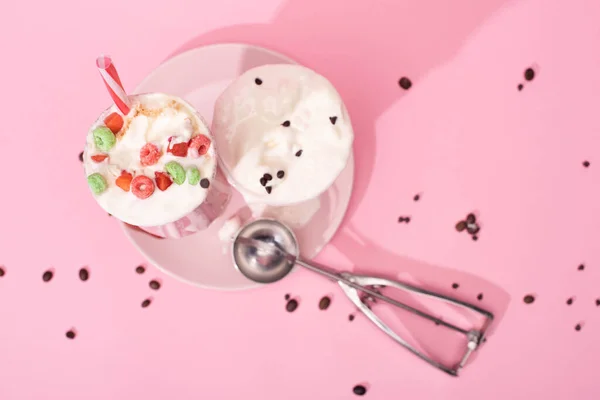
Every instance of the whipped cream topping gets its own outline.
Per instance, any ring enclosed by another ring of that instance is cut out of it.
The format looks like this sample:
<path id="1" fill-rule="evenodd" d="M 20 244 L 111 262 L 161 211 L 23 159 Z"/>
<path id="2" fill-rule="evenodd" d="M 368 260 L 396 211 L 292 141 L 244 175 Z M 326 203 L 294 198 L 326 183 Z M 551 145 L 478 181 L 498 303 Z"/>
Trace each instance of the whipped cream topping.
<path id="1" fill-rule="evenodd" d="M 160 93 L 153 93 L 129 96 L 132 103 L 130 114 L 123 116 L 124 122 L 123 128 L 117 134 L 117 143 L 107 152 L 99 150 L 94 143 L 93 131 L 96 127 L 104 125 L 104 119 L 113 112 L 120 113 L 114 105 L 104 111 L 88 132 L 84 156 L 84 168 L 87 177 L 93 173 L 100 173 L 107 182 L 107 188 L 104 192 L 94 196 L 102 208 L 120 220 L 133 225 L 151 227 L 173 222 L 191 212 L 204 201 L 208 189 L 199 184 L 192 185 L 186 180 L 181 186 L 173 182 L 164 192 L 156 187 L 152 195 L 145 199 L 138 198 L 131 191 L 127 192 L 116 185 L 115 181 L 124 170 L 135 176 L 144 175 L 154 180 L 156 171 L 166 172 L 165 165 L 171 161 L 175 161 L 185 168 L 196 167 L 200 172 L 201 178 L 206 178 L 212 181 L 216 171 L 215 146 L 211 144 L 206 154 L 199 156 L 197 151 L 190 149 L 186 157 L 179 157 L 167 152 L 167 147 L 177 143 L 187 142 L 199 133 L 212 139 L 207 125 L 192 107 L 180 98 Z M 156 145 L 162 154 L 155 165 L 143 166 L 140 160 L 140 149 L 149 142 Z M 98 154 L 107 154 L 108 158 L 101 162 L 95 162 L 91 157 Z"/>
<path id="2" fill-rule="evenodd" d="M 271 205 L 283 205 L 301 202 L 316 197 L 329 188 L 346 165 L 352 150 L 353 130 L 346 108 L 335 88 L 326 78 L 307 68 L 296 65 L 281 64 L 261 66 L 247 71 L 231 84 L 218 99 L 215 105 L 212 129 L 219 155 L 232 183 L 242 194 L 248 203 L 261 203 Z"/>

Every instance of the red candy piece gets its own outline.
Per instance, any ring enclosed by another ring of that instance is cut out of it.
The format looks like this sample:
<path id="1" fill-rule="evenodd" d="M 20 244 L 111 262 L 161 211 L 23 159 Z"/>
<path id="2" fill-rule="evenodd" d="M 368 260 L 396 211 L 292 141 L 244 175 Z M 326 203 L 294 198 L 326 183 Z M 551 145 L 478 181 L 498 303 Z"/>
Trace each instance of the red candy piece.
<path id="1" fill-rule="evenodd" d="M 116 113 L 112 113 L 104 119 L 104 124 L 115 134 L 119 132 L 123 126 L 124 123 L 123 119 L 121 115 L 115 112 Z"/>
<path id="2" fill-rule="evenodd" d="M 99 154 L 95 155 L 92 155 L 91 158 L 94 162 L 99 163 L 103 161 L 107 158 L 108 158 L 108 155 L 104 154 Z"/>
<path id="3" fill-rule="evenodd" d="M 125 171 L 122 171 L 121 175 L 117 178 L 115 182 L 118 187 L 127 192 L 131 191 L 130 190 L 131 184 L 133 178 L 132 174 Z"/>
<path id="4" fill-rule="evenodd" d="M 178 143 L 177 144 L 173 144 L 173 145 L 168 147 L 167 152 L 179 157 L 185 157 L 187 156 L 188 148 L 188 144 L 186 143 Z"/>
<path id="5" fill-rule="evenodd" d="M 140 161 L 143 166 L 148 166 L 156 164 L 160 158 L 161 155 L 158 147 L 151 143 L 148 143 L 142 147 L 140 151 Z"/>
<path id="6" fill-rule="evenodd" d="M 155 172 L 155 176 L 156 186 L 157 186 L 159 190 L 164 191 L 172 184 L 172 181 L 170 177 L 167 173 L 161 172 Z"/>
<path id="7" fill-rule="evenodd" d="M 207 136 L 200 134 L 191 139 L 189 143 L 189 148 L 195 149 L 197 150 L 199 155 L 203 155 L 207 153 L 211 143 L 211 141 Z"/>
<path id="8" fill-rule="evenodd" d="M 131 182 L 131 190 L 133 194 L 137 197 L 141 199 L 145 199 L 151 196 L 155 190 L 155 186 L 153 181 L 148 177 L 144 175 L 137 175 Z"/>

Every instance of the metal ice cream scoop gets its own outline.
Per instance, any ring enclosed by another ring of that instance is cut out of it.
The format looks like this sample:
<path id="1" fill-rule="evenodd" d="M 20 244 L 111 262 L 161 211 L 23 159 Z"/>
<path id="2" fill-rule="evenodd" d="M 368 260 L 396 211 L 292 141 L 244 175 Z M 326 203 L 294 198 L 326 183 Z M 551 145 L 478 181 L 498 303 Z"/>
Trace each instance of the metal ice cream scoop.
<path id="1" fill-rule="evenodd" d="M 261 283 L 273 283 L 283 278 L 297 265 L 338 282 L 351 301 L 379 328 L 398 343 L 423 360 L 449 374 L 455 376 L 482 342 L 485 333 L 493 319 L 493 314 L 474 305 L 443 295 L 400 282 L 378 277 L 357 275 L 346 272 L 337 272 L 327 267 L 310 263 L 299 258 L 299 245 L 292 231 L 280 222 L 270 219 L 258 219 L 246 225 L 239 231 L 234 239 L 232 250 L 234 264 L 241 273 L 251 280 Z M 365 302 L 364 294 L 383 301 L 467 336 L 466 349 L 458 364 L 448 366 L 434 360 L 404 340 L 379 318 Z M 485 317 L 485 321 L 480 329 L 467 330 L 384 295 L 377 288 L 391 287 L 446 302 L 450 304 L 468 309 Z"/>

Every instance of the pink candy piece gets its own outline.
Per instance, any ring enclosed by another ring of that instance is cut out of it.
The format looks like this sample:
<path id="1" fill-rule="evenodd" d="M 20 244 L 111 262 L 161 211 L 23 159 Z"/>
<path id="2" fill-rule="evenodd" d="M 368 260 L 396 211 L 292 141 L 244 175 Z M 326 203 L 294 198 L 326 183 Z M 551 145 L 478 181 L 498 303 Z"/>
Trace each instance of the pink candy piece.
<path id="1" fill-rule="evenodd" d="M 148 177 L 144 175 L 139 175 L 134 178 L 131 182 L 131 190 L 133 194 L 137 197 L 141 199 L 145 199 L 151 196 L 155 190 L 155 186 L 153 181 Z"/>
<path id="2" fill-rule="evenodd" d="M 160 158 L 161 154 L 157 146 L 151 143 L 148 143 L 142 147 L 140 151 L 140 161 L 143 166 L 148 166 L 156 164 Z"/>
<path id="3" fill-rule="evenodd" d="M 200 134 L 191 139 L 189 143 L 189 148 L 191 149 L 195 149 L 198 153 L 199 156 L 206 154 L 211 144 L 211 140 L 207 136 Z"/>

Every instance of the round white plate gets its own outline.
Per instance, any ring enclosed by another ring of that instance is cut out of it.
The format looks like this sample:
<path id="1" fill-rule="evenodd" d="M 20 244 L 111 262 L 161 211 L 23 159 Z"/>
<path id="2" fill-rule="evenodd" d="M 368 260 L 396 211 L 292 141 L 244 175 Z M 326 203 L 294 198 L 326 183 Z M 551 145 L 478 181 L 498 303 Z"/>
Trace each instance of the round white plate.
<path id="1" fill-rule="evenodd" d="M 289 58 L 264 48 L 241 44 L 217 44 L 194 49 L 173 57 L 158 67 L 135 89 L 135 93 L 162 92 L 178 96 L 192 104 L 210 124 L 212 116 L 214 103 L 219 95 L 230 83 L 247 70 L 264 64 L 296 63 Z M 153 264 L 166 273 L 191 284 L 206 288 L 222 290 L 248 289 L 260 285 L 249 280 L 236 270 L 229 252 L 219 239 L 218 232 L 226 220 L 239 213 L 245 216 L 249 213 L 240 195 L 233 190 L 234 195 L 224 214 L 206 230 L 180 239 L 160 239 L 122 224 L 126 235 L 140 252 Z M 274 217 L 289 225 L 297 236 L 303 258 L 312 259 L 329 242 L 340 225 L 347 209 L 353 186 L 354 161 L 351 156 L 347 166 L 329 190 L 316 199 L 292 206 L 268 208 L 263 215 Z M 299 222 L 299 217 L 310 217 L 309 221 Z"/>

